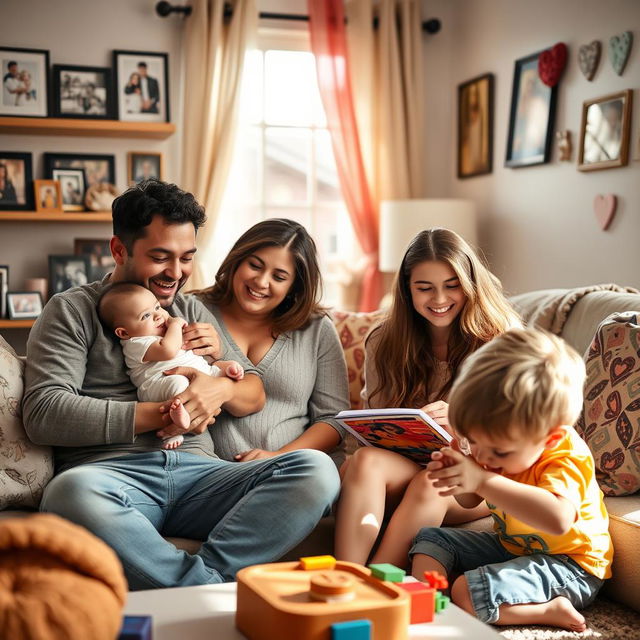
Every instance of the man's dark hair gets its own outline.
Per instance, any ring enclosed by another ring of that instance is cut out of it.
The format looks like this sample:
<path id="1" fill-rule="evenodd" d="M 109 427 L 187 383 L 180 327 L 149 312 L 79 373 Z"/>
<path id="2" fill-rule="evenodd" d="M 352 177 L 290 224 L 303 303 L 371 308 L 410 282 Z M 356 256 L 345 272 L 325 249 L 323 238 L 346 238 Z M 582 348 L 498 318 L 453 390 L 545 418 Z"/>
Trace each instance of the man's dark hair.
<path id="1" fill-rule="evenodd" d="M 145 229 L 152 221 L 156 215 L 161 215 L 166 224 L 177 224 L 192 223 L 196 231 L 206 222 L 204 207 L 197 202 L 193 194 L 184 191 L 175 185 L 153 179 L 143 181 L 127 190 L 115 199 L 112 206 L 113 234 L 119 238 L 130 254 L 132 251 L 134 242 L 145 235 Z"/>
<path id="2" fill-rule="evenodd" d="M 143 61 L 140 61 L 137 66 L 140 67 L 147 68 L 147 63 Z"/>
<path id="3" fill-rule="evenodd" d="M 10 60 L 7 65 L 8 70 L 9 69 L 13 66 L 16 66 L 17 64 L 18 63 L 14 60 Z"/>

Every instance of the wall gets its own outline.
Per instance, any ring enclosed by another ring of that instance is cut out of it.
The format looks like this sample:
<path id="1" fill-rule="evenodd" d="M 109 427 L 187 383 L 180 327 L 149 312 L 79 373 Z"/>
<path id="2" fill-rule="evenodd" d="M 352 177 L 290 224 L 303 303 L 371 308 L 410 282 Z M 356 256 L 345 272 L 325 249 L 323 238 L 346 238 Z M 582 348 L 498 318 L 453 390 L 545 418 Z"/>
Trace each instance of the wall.
<path id="1" fill-rule="evenodd" d="M 115 154 L 117 188 L 123 189 L 127 187 L 126 162 L 128 151 L 160 151 L 164 153 L 166 179 L 179 180 L 180 120 L 180 44 L 183 18 L 176 15 L 161 19 L 155 13 L 156 0 L 59 0 L 51 3 L 39 0 L 2 0 L 0 7 L 0 41 L 3 46 L 44 49 L 49 50 L 50 65 L 59 63 L 94 66 L 111 66 L 113 49 L 169 52 L 171 121 L 178 125 L 177 133 L 165 140 L 2 135 L 0 150 L 33 152 L 34 178 L 44 178 L 42 155 L 44 151 Z M 25 278 L 47 276 L 49 254 L 72 254 L 74 238 L 110 238 L 112 225 L 105 223 L 37 223 L 1 222 L 0 227 L 0 264 L 10 264 L 10 287 L 15 290 L 23 289 Z M 3 336 L 23 354 L 27 331 L 3 330 Z"/>
<path id="2" fill-rule="evenodd" d="M 636 0 L 539 0 L 535 2 L 504 0 L 450 0 L 446 4 L 424 0 L 424 17 L 450 9 L 442 30 L 424 49 L 428 66 L 437 70 L 428 75 L 427 101 L 431 111 L 450 112 L 447 125 L 450 145 L 440 137 L 425 140 L 431 158 L 425 172 L 433 194 L 446 188 L 448 195 L 476 199 L 481 213 L 481 243 L 493 267 L 511 293 L 550 287 L 570 287 L 609 281 L 640 288 L 640 161 L 640 3 Z M 555 130 L 570 129 L 574 146 L 572 163 L 558 161 L 555 147 L 550 164 L 518 169 L 504 168 L 514 61 L 563 41 L 569 47 L 569 60 L 559 87 Z M 634 89 L 630 153 L 632 159 L 627 167 L 587 172 L 577 171 L 579 134 L 583 101 L 630 88 Z M 495 73 L 494 168 L 490 175 L 458 180 L 456 176 L 456 154 L 444 155 L 442 149 L 455 149 L 457 84 L 487 72 Z M 609 37 L 626 30 L 634 32 L 635 40 L 627 66 L 622 76 L 615 75 L 606 52 Z M 597 73 L 590 83 L 581 73 L 577 63 L 578 47 L 595 39 L 602 41 L 603 52 Z M 595 194 L 614 193 L 618 198 L 618 213 L 606 233 L 596 225 L 592 204 Z M 436 156 L 445 162 L 447 178 L 443 180 L 442 167 L 433 165 Z M 432 132 L 437 123 L 430 123 Z"/>

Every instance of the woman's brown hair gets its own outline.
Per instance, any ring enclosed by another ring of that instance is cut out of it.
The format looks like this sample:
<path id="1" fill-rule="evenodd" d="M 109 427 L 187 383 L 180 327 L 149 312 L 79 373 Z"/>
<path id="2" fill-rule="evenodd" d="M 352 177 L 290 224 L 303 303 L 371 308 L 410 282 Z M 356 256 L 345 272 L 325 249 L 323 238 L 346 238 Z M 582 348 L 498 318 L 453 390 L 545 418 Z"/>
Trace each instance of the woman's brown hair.
<path id="1" fill-rule="evenodd" d="M 379 378 L 379 385 L 370 391 L 370 398 L 381 393 L 385 405 L 391 407 L 415 407 L 428 398 L 436 365 L 427 320 L 416 311 L 413 305 L 410 284 L 411 273 L 415 266 L 426 261 L 440 261 L 450 266 L 458 277 L 467 301 L 452 325 L 448 343 L 447 356 L 451 377 L 439 393 L 439 399 L 446 398 L 459 367 L 468 355 L 496 336 L 515 326 L 520 326 L 520 319 L 503 294 L 501 283 L 487 268 L 484 261 L 464 239 L 454 232 L 444 228 L 433 228 L 419 232 L 407 249 L 394 283 L 392 307 L 386 319 L 374 331 L 379 342 L 373 359 Z"/>
<path id="2" fill-rule="evenodd" d="M 267 247 L 287 248 L 291 254 L 295 267 L 294 280 L 285 299 L 272 312 L 272 333 L 276 335 L 306 327 L 314 316 L 327 312 L 320 304 L 322 284 L 315 243 L 305 228 L 297 222 L 282 218 L 273 218 L 259 222 L 246 231 L 236 242 L 222 263 L 216 275 L 215 283 L 212 287 L 196 292 L 203 301 L 223 308 L 231 304 L 234 298 L 233 287 L 233 278 L 240 264 L 257 251 Z"/>

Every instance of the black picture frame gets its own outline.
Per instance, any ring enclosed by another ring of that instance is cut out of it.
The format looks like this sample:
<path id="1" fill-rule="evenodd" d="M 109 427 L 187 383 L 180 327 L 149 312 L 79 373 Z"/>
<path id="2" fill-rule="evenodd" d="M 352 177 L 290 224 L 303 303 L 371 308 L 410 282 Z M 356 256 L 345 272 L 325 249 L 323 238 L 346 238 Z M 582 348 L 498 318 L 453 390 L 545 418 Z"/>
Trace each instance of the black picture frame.
<path id="1" fill-rule="evenodd" d="M 0 46 L 0 65 L 3 81 L 2 96 L 0 100 L 0 116 L 35 117 L 47 117 L 49 113 L 50 86 L 49 75 L 49 50 Z"/>
<path id="2" fill-rule="evenodd" d="M 59 168 L 64 169 L 84 169 L 86 179 L 85 188 L 104 182 L 111 184 L 115 184 L 115 156 L 111 154 L 92 154 L 70 153 L 58 153 L 48 152 L 44 154 L 45 177 L 49 178 L 53 178 L 53 169 Z"/>
<path id="3" fill-rule="evenodd" d="M 34 210 L 34 197 L 32 163 L 32 153 L 0 151 L 0 210 L 6 210 L 25 211 Z"/>
<path id="4" fill-rule="evenodd" d="M 49 267 L 49 297 L 75 286 L 79 286 L 91 282 L 91 268 L 89 257 L 85 255 L 65 255 L 48 255 Z"/>
<path id="5" fill-rule="evenodd" d="M 0 265 L 0 318 L 5 318 L 7 313 L 6 302 L 6 295 L 8 291 L 9 285 L 9 275 L 10 269 L 9 265 Z"/>
<path id="6" fill-rule="evenodd" d="M 102 280 L 104 276 L 113 271 L 115 264 L 110 248 L 110 238 L 74 238 L 74 254 L 88 257 L 91 269 L 90 274 L 92 280 Z"/>
<path id="7" fill-rule="evenodd" d="M 40 292 L 34 291 L 9 291 L 6 295 L 6 303 L 9 319 L 26 319 L 37 318 L 43 310 L 43 301 Z"/>
<path id="8" fill-rule="evenodd" d="M 115 77 L 115 99 L 118 117 L 122 121 L 154 122 L 170 122 L 169 85 L 169 57 L 167 53 L 123 50 L 113 50 L 113 66 Z M 134 75 L 141 76 L 143 69 L 143 64 L 146 69 L 146 74 L 149 80 L 145 90 L 139 77 L 137 83 Z M 152 101 L 145 105 L 145 100 Z"/>
<path id="9" fill-rule="evenodd" d="M 111 69 L 107 67 L 99 67 L 57 64 L 52 66 L 52 75 L 53 97 L 52 112 L 54 117 L 86 119 L 113 119 L 114 115 L 113 102 L 113 87 Z"/>
<path id="10" fill-rule="evenodd" d="M 457 157 L 457 176 L 462 179 L 492 173 L 493 159 L 493 123 L 494 101 L 494 74 L 486 73 L 458 85 L 458 134 Z"/>
<path id="11" fill-rule="evenodd" d="M 557 85 L 550 87 L 543 83 L 538 74 L 538 59 L 542 52 L 538 52 L 515 61 L 507 143 L 505 166 L 515 168 L 544 164 L 550 161 L 552 145 L 557 97 Z"/>

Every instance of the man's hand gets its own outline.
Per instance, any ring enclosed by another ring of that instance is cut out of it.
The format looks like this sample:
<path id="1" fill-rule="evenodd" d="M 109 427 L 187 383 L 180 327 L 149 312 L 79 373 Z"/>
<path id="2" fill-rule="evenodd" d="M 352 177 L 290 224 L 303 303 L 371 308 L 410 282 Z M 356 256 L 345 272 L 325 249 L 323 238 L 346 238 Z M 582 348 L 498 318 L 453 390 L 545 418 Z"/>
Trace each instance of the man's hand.
<path id="1" fill-rule="evenodd" d="M 439 451 L 433 452 L 431 460 L 427 466 L 429 478 L 433 480 L 435 488 L 445 488 L 438 493 L 442 496 L 452 496 L 471 493 L 480 494 L 482 485 L 490 473 L 477 464 L 473 458 L 449 447 L 445 447 Z"/>
<path id="2" fill-rule="evenodd" d="M 437 424 L 445 429 L 450 435 L 454 435 L 453 431 L 449 424 L 448 413 L 449 404 L 441 400 L 433 402 L 426 405 L 421 408 L 423 412 L 427 413 Z"/>
<path id="3" fill-rule="evenodd" d="M 192 350 L 196 355 L 209 356 L 215 360 L 221 358 L 221 345 L 219 337 L 216 331 L 210 323 L 192 323 L 187 325 L 183 330 L 183 349 L 188 350 Z"/>
<path id="4" fill-rule="evenodd" d="M 279 455 L 279 452 L 268 451 L 260 449 L 251 449 L 251 450 L 243 452 L 234 456 L 234 460 L 239 462 L 243 462 L 270 458 Z"/>

